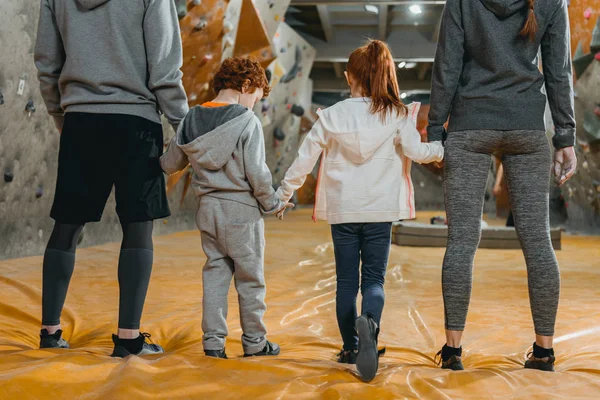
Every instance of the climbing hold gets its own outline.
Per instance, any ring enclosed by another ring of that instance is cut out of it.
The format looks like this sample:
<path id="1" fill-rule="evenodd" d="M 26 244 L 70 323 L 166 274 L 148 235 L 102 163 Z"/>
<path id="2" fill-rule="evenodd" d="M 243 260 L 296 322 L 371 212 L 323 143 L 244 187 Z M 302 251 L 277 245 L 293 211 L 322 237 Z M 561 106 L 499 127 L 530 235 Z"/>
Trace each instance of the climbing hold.
<path id="1" fill-rule="evenodd" d="M 38 199 L 42 197 L 44 193 L 44 190 L 42 185 L 41 185 L 36 189 L 35 196 Z"/>
<path id="2" fill-rule="evenodd" d="M 598 61 L 600 61 L 600 52 L 595 55 L 595 59 Z"/>
<path id="3" fill-rule="evenodd" d="M 4 179 L 5 183 L 9 183 L 13 181 L 14 177 L 13 173 L 9 171 L 6 171 L 4 174 Z"/>
<path id="4" fill-rule="evenodd" d="M 279 21 L 280 19 L 280 17 L 277 13 L 274 17 L 275 21 Z"/>
<path id="5" fill-rule="evenodd" d="M 271 82 L 272 74 L 271 70 L 267 69 L 266 68 L 265 72 L 267 80 L 270 83 Z"/>
<path id="6" fill-rule="evenodd" d="M 0 90 L 0 105 L 3 105 L 4 103 L 4 98 L 2 93 Z"/>
<path id="7" fill-rule="evenodd" d="M 291 107 L 291 113 L 299 117 L 301 117 L 303 116 L 305 112 L 304 108 L 300 105 L 299 105 L 296 104 Z"/>
<path id="8" fill-rule="evenodd" d="M 209 83 L 204 83 L 201 88 L 202 91 L 207 91 L 211 88 L 210 87 Z"/>
<path id="9" fill-rule="evenodd" d="M 23 74 L 20 79 L 17 91 L 17 93 L 19 96 L 23 95 L 24 91 L 25 84 L 26 80 L 26 76 L 27 75 Z"/>
<path id="10" fill-rule="evenodd" d="M 196 32 L 204 30 L 207 27 L 208 23 L 206 19 L 202 18 L 196 25 L 193 30 Z"/>
<path id="11" fill-rule="evenodd" d="M 25 108 L 25 112 L 26 110 L 29 114 L 29 116 L 36 111 L 36 109 L 32 99 L 30 99 L 27 104 Z"/>
<path id="12" fill-rule="evenodd" d="M 282 54 L 286 53 L 287 49 L 284 47 L 282 47 L 280 51 L 281 55 Z"/>
<path id="13" fill-rule="evenodd" d="M 269 111 L 270 107 L 270 104 L 266 101 L 265 101 L 262 103 L 261 112 L 265 113 Z"/>
<path id="14" fill-rule="evenodd" d="M 38 236 L 41 240 L 43 237 L 43 230 L 41 229 L 39 230 L 38 231 Z"/>
<path id="15" fill-rule="evenodd" d="M 425 187 L 425 182 L 424 181 L 420 181 L 420 187 L 423 188 Z"/>
<path id="16" fill-rule="evenodd" d="M 225 21 L 223 25 L 223 29 L 224 33 L 228 33 L 232 31 L 234 28 L 233 24 L 229 21 Z"/>
<path id="17" fill-rule="evenodd" d="M 587 8 L 584 12 L 584 17 L 587 21 L 588 20 L 590 19 L 592 14 L 592 10 L 591 8 Z"/>
<path id="18" fill-rule="evenodd" d="M 185 3 L 183 4 L 182 5 L 181 2 L 177 5 L 177 11 L 178 17 L 180 20 L 184 18 L 187 14 L 187 7 Z"/>
<path id="19" fill-rule="evenodd" d="M 277 127 L 276 127 L 274 131 L 274 136 L 278 141 L 282 141 L 285 140 L 286 136 L 286 135 L 281 128 Z"/>
<path id="20" fill-rule="evenodd" d="M 202 2 L 202 0 L 193 0 L 193 4 L 196 6 L 200 5 Z"/>
<path id="21" fill-rule="evenodd" d="M 197 100 L 197 96 L 198 97 L 196 93 L 192 93 L 190 96 L 190 100 L 193 101 Z"/>
<path id="22" fill-rule="evenodd" d="M 274 172 L 275 174 L 279 173 L 280 169 L 281 168 L 276 167 L 278 168 L 275 168 Z"/>
<path id="23" fill-rule="evenodd" d="M 302 56 L 301 49 L 298 45 L 296 48 L 295 59 L 295 63 L 285 76 L 282 77 L 281 82 L 284 83 L 288 83 L 295 79 L 299 72 L 300 72 L 301 66 Z"/>
<path id="24" fill-rule="evenodd" d="M 166 225 L 168 224 L 168 220 L 166 218 L 164 221 L 163 219 L 163 224 Z"/>
<path id="25" fill-rule="evenodd" d="M 274 7 L 275 3 L 275 1 L 273 0 L 268 0 L 268 5 L 271 10 Z"/>
<path id="26" fill-rule="evenodd" d="M 233 46 L 234 44 L 234 42 L 232 38 L 231 37 L 227 37 L 223 42 L 224 42 L 224 48 L 228 48 Z"/>

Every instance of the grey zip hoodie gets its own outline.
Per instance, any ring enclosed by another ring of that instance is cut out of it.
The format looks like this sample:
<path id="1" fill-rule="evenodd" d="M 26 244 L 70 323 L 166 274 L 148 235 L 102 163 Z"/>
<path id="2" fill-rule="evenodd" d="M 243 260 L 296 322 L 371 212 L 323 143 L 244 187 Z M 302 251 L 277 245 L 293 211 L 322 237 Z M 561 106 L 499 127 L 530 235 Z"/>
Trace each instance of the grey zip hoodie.
<path id="1" fill-rule="evenodd" d="M 276 194 L 272 186 L 272 176 L 266 164 L 265 146 L 261 123 L 253 112 L 239 105 L 229 106 L 212 108 L 199 106 L 192 108 L 181 124 L 167 151 L 161 158 L 161 166 L 168 175 L 181 171 L 190 163 L 195 173 L 192 182 L 192 187 L 198 196 L 209 196 L 237 202 L 255 207 L 260 207 L 264 214 L 273 214 L 285 206 Z"/>
<path id="2" fill-rule="evenodd" d="M 536 0 L 534 9 L 538 25 L 536 37 L 533 41 L 519 35 L 528 15 L 528 0 L 447 0 L 444 11 L 432 79 L 431 107 L 429 117 L 428 137 L 430 141 L 442 141 L 444 134 L 444 124 L 450 115 L 448 131 L 473 130 L 545 130 L 544 116 L 546 101 L 544 82 L 555 127 L 553 142 L 556 148 L 573 146 L 575 142 L 575 121 L 568 12 L 566 0 Z M 538 70 L 538 51 L 541 47 L 543 74 Z"/>
<path id="3" fill-rule="evenodd" d="M 41 0 L 38 34 L 35 49 L 35 62 L 39 72 L 40 88 L 48 111 L 55 119 L 57 127 L 61 130 L 64 112 L 112 113 L 135 115 L 160 123 L 160 112 L 164 113 L 175 129 L 188 111 L 187 98 L 181 82 L 182 48 L 177 12 L 173 0 Z"/>

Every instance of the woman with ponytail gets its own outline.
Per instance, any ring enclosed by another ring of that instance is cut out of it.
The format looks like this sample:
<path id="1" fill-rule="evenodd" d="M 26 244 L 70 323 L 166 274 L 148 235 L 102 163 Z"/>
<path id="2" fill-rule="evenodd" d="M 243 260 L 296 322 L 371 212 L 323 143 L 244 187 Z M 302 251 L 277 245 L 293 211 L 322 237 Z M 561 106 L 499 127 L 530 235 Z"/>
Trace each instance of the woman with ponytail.
<path id="1" fill-rule="evenodd" d="M 530 301 L 536 337 L 525 368 L 554 371 L 553 339 L 560 287 L 559 269 L 550 238 L 549 215 L 549 186 L 552 167 L 552 158 L 544 121 L 546 102 L 550 107 L 554 124 L 554 173 L 558 184 L 562 185 L 575 173 L 577 162 L 574 149 L 575 127 L 568 13 L 566 0 L 447 0 L 444 12 L 433 72 L 428 134 L 429 141 L 445 140 L 444 191 L 449 230 L 448 244 L 442 271 L 442 283 L 445 312 L 446 343 L 440 352 L 442 368 L 463 370 L 461 341 L 470 301 L 473 261 L 480 240 L 481 218 L 488 174 L 492 155 L 500 157 L 504 168 L 515 225 L 527 266 Z M 539 68 L 538 52 L 541 48 L 542 73 Z M 449 117 L 448 132 L 444 127 Z"/>
<path id="2" fill-rule="evenodd" d="M 318 113 L 319 119 L 308 134 L 299 150 L 298 157 L 288 171 L 278 192 L 282 200 L 288 201 L 313 169 L 318 159 L 322 156 L 315 206 L 315 218 L 327 220 L 331 225 L 337 273 L 336 312 L 343 345 L 337 362 L 355 364 L 363 380 L 370 381 L 375 377 L 380 353 L 376 347 L 384 301 L 383 286 L 386 272 L 391 239 L 392 221 L 415 218 L 413 187 L 410 176 L 411 160 L 421 163 L 438 162 L 444 157 L 441 143 L 421 143 L 420 136 L 415 126 L 419 106 L 415 103 L 405 107 L 400 98 L 394 60 L 386 44 L 380 41 L 371 41 L 352 52 L 347 67 L 346 76 L 352 97 Z M 362 293 L 362 310 L 359 318 L 356 304 L 359 287 Z"/>

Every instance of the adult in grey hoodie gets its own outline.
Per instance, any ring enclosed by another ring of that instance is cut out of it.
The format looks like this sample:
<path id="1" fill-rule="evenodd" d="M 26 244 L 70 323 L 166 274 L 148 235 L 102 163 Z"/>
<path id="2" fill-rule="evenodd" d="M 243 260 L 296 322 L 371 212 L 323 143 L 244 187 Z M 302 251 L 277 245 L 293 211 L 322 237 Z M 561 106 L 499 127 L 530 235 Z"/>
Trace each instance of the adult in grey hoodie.
<path id="1" fill-rule="evenodd" d="M 188 111 L 186 95 L 181 82 L 182 46 L 176 9 L 172 0 L 41 0 L 38 34 L 35 49 L 35 62 L 39 72 L 40 89 L 48 110 L 61 134 L 57 185 L 51 214 L 55 225 L 44 256 L 43 271 L 42 324 L 40 348 L 69 347 L 62 337 L 60 318 L 74 266 L 77 239 L 85 223 L 100 221 L 108 197 L 115 186 L 117 209 L 123 232 L 118 271 L 120 294 L 118 335 L 112 335 L 115 346 L 113 356 L 139 355 L 163 352 L 160 346 L 146 343 L 147 334 L 140 334 L 139 327 L 153 263 L 152 221 L 170 215 L 163 177 L 158 161 L 163 149 L 163 135 L 160 114 L 164 113 L 175 130 Z"/>
<path id="2" fill-rule="evenodd" d="M 552 346 L 560 283 L 558 266 L 550 239 L 548 203 L 550 174 L 552 161 L 549 144 L 545 133 L 544 112 L 548 100 L 555 125 L 554 145 L 556 149 L 554 170 L 560 185 L 570 178 L 576 169 L 574 107 L 567 0 L 447 0 L 444 11 L 433 72 L 428 134 L 430 141 L 445 140 L 444 190 L 449 227 L 449 238 L 442 274 L 447 344 L 440 352 L 443 368 L 462 369 L 460 344 L 470 300 L 473 260 L 479 243 L 483 202 L 492 154 L 501 157 L 506 177 L 516 229 L 523 249 L 527 265 L 531 305 L 536 335 L 532 354 L 525 364 L 527 368 L 553 370 L 554 358 Z M 541 49 L 543 74 L 539 68 L 538 55 Z M 449 117 L 447 138 L 444 126 Z"/>

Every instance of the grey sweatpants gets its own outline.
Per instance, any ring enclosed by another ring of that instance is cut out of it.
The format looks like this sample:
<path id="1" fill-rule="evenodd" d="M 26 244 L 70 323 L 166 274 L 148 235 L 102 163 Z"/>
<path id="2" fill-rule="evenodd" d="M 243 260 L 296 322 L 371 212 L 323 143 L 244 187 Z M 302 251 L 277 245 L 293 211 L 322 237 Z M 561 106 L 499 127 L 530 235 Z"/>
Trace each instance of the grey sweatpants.
<path id="1" fill-rule="evenodd" d="M 202 244 L 207 260 L 203 270 L 203 313 L 202 326 L 204 334 L 203 343 L 205 350 L 220 350 L 225 348 L 225 339 L 228 334 L 227 322 L 228 304 L 228 294 L 232 278 L 234 278 L 238 295 L 240 319 L 243 333 L 242 343 L 245 354 L 253 354 L 262 350 L 266 344 L 266 328 L 263 322 L 263 316 L 266 310 L 265 298 L 266 290 L 264 278 L 264 223 L 261 212 L 258 208 L 227 200 L 204 196 L 201 199 L 196 221 L 201 232 Z"/>
<path id="2" fill-rule="evenodd" d="M 527 267 L 530 303 L 536 334 L 553 337 L 560 290 L 560 277 L 556 257 L 551 243 L 549 221 L 549 189 L 552 158 L 546 133 L 542 131 L 462 131 L 450 133 L 445 146 L 444 190 L 449 232 L 448 244 L 443 266 L 442 277 L 446 329 L 460 331 L 464 330 L 471 294 L 473 261 L 481 236 L 481 221 L 486 185 L 492 154 L 500 156 L 503 164 L 516 230 L 524 254 Z"/>

